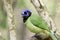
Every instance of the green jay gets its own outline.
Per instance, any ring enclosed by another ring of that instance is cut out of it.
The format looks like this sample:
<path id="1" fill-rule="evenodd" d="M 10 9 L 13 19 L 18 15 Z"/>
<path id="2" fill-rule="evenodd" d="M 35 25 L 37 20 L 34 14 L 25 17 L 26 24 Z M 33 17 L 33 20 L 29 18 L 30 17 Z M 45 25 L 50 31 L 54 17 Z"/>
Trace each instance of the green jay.
<path id="1" fill-rule="evenodd" d="M 18 5 L 20 8 L 23 19 L 23 21 L 27 28 L 32 32 L 36 34 L 38 34 L 42 32 L 45 34 L 46 34 L 52 38 L 52 40 L 58 40 L 53 31 L 49 29 L 48 25 L 47 24 L 41 16 L 39 16 L 39 15 L 35 8 L 31 2 L 30 0 L 18 0 Z"/>

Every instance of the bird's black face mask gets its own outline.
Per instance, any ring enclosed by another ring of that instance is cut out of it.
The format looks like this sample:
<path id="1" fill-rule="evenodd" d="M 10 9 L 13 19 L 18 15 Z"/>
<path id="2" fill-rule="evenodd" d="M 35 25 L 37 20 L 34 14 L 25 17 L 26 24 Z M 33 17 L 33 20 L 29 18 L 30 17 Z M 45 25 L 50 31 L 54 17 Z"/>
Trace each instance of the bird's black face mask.
<path id="1" fill-rule="evenodd" d="M 27 19 L 31 16 L 31 11 L 27 9 L 22 11 L 23 22 L 25 23 Z"/>

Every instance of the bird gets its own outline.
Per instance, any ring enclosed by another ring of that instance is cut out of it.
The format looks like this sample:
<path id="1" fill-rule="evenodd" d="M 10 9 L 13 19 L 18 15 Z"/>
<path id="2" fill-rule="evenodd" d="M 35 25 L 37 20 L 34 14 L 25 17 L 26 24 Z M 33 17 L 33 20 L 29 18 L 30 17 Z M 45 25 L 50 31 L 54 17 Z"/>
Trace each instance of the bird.
<path id="1" fill-rule="evenodd" d="M 37 11 L 33 5 L 30 0 L 16 0 L 18 1 L 17 6 L 18 7 L 20 8 L 20 12 L 22 16 L 24 24 L 26 25 L 27 29 L 28 29 L 33 33 L 37 34 L 42 33 L 46 34 L 46 36 L 44 37 L 46 37 L 50 36 L 52 39 L 53 40 L 58 40 L 56 36 L 52 30 L 50 30 L 47 24 L 41 16 L 40 17 Z"/>
<path id="2" fill-rule="evenodd" d="M 42 17 L 38 15 L 38 12 L 37 14 L 33 13 L 34 12 L 28 9 L 26 9 L 22 11 L 22 13 L 23 21 L 28 29 L 32 32 L 37 34 L 42 32 L 49 36 L 54 40 L 57 40 L 57 38 L 52 30 L 50 30 L 47 24 L 43 19 Z"/>

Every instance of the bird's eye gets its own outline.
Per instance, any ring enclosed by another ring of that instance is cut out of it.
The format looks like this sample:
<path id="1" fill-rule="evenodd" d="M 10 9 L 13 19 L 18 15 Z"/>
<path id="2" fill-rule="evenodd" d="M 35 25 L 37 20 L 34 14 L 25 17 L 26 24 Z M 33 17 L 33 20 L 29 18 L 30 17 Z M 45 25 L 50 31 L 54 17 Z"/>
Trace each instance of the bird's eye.
<path id="1" fill-rule="evenodd" d="M 27 12 L 24 12 L 25 15 L 27 15 Z"/>

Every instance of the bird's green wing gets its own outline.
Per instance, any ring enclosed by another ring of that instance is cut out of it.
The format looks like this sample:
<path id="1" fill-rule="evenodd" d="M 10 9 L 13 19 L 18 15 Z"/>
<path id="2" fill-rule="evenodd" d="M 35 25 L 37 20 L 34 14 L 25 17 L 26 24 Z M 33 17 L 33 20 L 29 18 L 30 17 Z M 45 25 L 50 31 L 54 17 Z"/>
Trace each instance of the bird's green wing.
<path id="1" fill-rule="evenodd" d="M 32 32 L 34 33 L 38 33 L 42 31 L 44 29 L 39 28 L 31 23 L 30 18 L 25 22 L 27 28 Z"/>
<path id="2" fill-rule="evenodd" d="M 31 23 L 39 28 L 41 28 L 45 30 L 48 30 L 49 32 L 49 28 L 47 24 L 43 19 L 41 16 L 37 15 L 38 16 L 32 15 L 30 18 Z"/>

